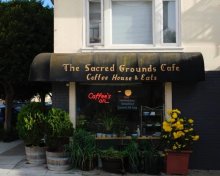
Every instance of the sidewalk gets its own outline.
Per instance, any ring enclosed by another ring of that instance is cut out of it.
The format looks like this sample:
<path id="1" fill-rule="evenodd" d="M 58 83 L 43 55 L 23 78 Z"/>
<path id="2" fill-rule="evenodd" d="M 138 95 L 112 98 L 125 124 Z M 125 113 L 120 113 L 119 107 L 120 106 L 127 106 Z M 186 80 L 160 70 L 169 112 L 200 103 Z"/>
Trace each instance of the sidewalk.
<path id="1" fill-rule="evenodd" d="M 31 164 L 27 164 L 25 159 L 24 144 L 20 140 L 9 143 L 4 143 L 0 142 L 0 176 L 118 176 L 118 174 L 113 174 L 105 172 L 101 170 L 95 170 L 87 172 L 86 171 L 74 170 L 65 171 L 61 172 L 49 171 L 46 166 L 46 164 L 37 166 Z M 189 176 L 220 176 L 220 171 L 195 170 L 191 170 L 189 174 Z M 146 174 L 126 174 L 126 176 L 146 176 Z M 162 176 L 164 175 L 165 176 L 167 174 L 162 174 Z"/>

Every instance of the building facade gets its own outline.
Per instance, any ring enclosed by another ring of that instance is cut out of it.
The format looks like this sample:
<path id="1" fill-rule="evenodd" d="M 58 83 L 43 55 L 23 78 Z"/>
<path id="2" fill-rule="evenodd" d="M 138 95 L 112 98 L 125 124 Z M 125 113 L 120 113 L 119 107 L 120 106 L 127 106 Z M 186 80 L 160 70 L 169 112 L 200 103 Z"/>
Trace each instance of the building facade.
<path id="1" fill-rule="evenodd" d="M 196 129 L 201 137 L 194 147 L 190 167 L 196 169 L 220 169 L 219 161 L 220 155 L 220 142 L 219 138 L 220 130 L 218 126 L 220 119 L 218 111 L 220 102 L 220 74 L 219 70 L 220 62 L 220 23 L 218 23 L 220 4 L 220 0 L 197 0 L 191 1 L 179 0 L 62 0 L 54 0 L 54 53 L 46 53 L 38 55 L 33 62 L 31 69 L 30 79 L 36 81 L 51 81 L 53 85 L 53 106 L 69 111 L 72 121 L 75 126 L 78 117 L 83 116 L 89 119 L 91 124 L 106 112 L 116 114 L 125 121 L 131 134 L 140 124 L 142 135 L 157 135 L 159 131 L 144 127 L 142 123 L 144 117 L 142 111 L 145 108 L 162 110 L 163 114 L 159 117 L 166 118 L 166 110 L 174 108 L 180 109 L 185 116 L 194 118 L 196 122 Z M 159 120 L 156 125 L 161 126 Z"/>

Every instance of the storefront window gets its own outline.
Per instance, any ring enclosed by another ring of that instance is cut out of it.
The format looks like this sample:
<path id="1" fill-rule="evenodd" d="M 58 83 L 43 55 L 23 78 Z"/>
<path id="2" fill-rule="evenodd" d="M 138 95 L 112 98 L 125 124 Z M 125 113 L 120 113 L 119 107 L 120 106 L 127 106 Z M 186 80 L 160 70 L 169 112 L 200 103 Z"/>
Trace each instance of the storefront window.
<path id="1" fill-rule="evenodd" d="M 141 117 L 140 113 L 141 107 L 145 106 L 153 108 L 158 107 L 162 107 L 164 103 L 164 88 L 162 83 L 155 84 L 114 84 L 116 85 L 108 84 L 101 84 L 97 85 L 89 84 L 81 84 L 77 85 L 77 121 L 79 122 L 81 117 L 86 120 L 86 128 L 93 132 L 105 132 L 110 129 L 106 129 L 104 119 L 110 117 L 113 119 L 114 123 L 110 130 L 114 133 L 118 134 L 121 132 L 126 130 L 127 134 L 129 135 L 137 131 L 137 126 L 140 126 Z"/>

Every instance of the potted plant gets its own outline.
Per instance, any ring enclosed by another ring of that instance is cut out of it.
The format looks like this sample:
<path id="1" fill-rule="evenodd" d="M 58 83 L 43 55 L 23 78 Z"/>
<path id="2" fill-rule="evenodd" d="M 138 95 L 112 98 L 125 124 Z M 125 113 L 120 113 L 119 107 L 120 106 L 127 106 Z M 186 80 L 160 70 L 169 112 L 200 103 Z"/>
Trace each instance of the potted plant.
<path id="1" fill-rule="evenodd" d="M 60 109 L 56 108 L 52 108 L 48 113 L 48 115 L 46 123 L 47 130 L 46 131 L 46 144 L 48 148 L 46 152 L 47 162 L 48 169 L 53 170 L 59 170 L 59 171 L 63 170 L 67 170 L 71 168 L 70 165 L 70 159 L 66 152 L 65 151 L 64 145 L 68 144 L 69 142 L 69 137 L 72 136 L 73 132 L 73 125 L 71 121 L 70 122 L 69 114 L 66 112 Z"/>
<path id="2" fill-rule="evenodd" d="M 146 141 L 141 141 L 140 146 L 141 154 L 143 162 L 143 168 L 142 166 L 143 171 L 147 174 L 154 175 L 159 175 L 163 167 L 163 162 L 162 158 L 163 158 L 159 151 L 156 149 L 152 142 Z"/>
<path id="3" fill-rule="evenodd" d="M 24 140 L 25 145 L 26 157 L 28 162 L 34 164 L 41 164 L 46 162 L 45 149 L 44 137 L 45 133 L 45 123 L 44 123 L 46 118 L 45 114 L 45 110 L 41 103 L 32 102 L 24 106 L 19 113 L 18 116 L 17 126 L 16 127 L 18 131 L 19 137 Z"/>
<path id="4" fill-rule="evenodd" d="M 80 129 L 76 129 L 72 137 L 71 138 L 70 142 L 66 149 L 66 150 L 70 155 L 72 165 L 76 168 L 76 167 L 81 169 L 82 170 L 90 170 L 94 169 L 97 163 L 97 152 L 96 145 L 95 136 L 84 130 L 79 128 Z"/>
<path id="5" fill-rule="evenodd" d="M 102 120 L 103 125 L 106 131 L 107 138 L 108 137 L 112 137 L 113 128 L 116 123 L 117 119 L 116 117 L 110 114 L 106 113 L 104 116 L 104 118 Z"/>
<path id="6" fill-rule="evenodd" d="M 181 113 L 178 109 L 174 109 L 169 111 L 168 110 L 169 118 L 164 121 L 163 124 L 162 137 L 163 141 L 165 141 L 167 150 L 165 151 L 167 155 L 166 160 L 166 172 L 169 174 L 187 174 L 188 172 L 188 166 L 190 154 L 192 151 L 191 147 L 193 143 L 199 139 L 199 137 L 196 133 L 194 129 L 194 120 L 192 119 L 188 119 L 182 116 L 181 117 Z"/>
<path id="7" fill-rule="evenodd" d="M 125 149 L 126 157 L 126 162 L 127 160 L 126 167 L 127 165 L 126 169 L 130 172 L 133 173 L 137 173 L 139 172 L 140 164 L 140 153 L 139 146 L 137 142 L 136 138 L 132 138 L 132 140 L 128 144 Z"/>
<path id="8" fill-rule="evenodd" d="M 105 171 L 113 173 L 125 173 L 124 164 L 124 162 L 125 152 L 123 151 L 116 150 L 112 147 L 109 148 L 105 150 L 101 150 L 99 151 L 99 155 L 101 159 L 102 163 L 102 167 Z"/>

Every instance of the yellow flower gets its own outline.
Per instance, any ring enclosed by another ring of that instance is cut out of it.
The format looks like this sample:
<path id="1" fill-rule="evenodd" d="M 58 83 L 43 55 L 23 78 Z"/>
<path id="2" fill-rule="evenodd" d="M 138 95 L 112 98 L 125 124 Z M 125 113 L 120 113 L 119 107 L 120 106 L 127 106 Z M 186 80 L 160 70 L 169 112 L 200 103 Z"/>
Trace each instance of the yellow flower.
<path id="1" fill-rule="evenodd" d="M 175 122 L 175 119 L 174 118 L 170 118 L 167 120 L 170 124 L 171 123 Z"/>
<path id="2" fill-rule="evenodd" d="M 174 118 L 172 118 L 170 119 L 171 123 L 172 123 L 176 121 Z"/>
<path id="3" fill-rule="evenodd" d="M 170 126 L 164 126 L 163 128 L 165 132 L 171 132 L 172 131 L 172 127 Z"/>
<path id="4" fill-rule="evenodd" d="M 176 119 L 178 116 L 179 115 L 175 112 L 173 113 L 172 113 L 171 117 L 172 115 L 172 118 Z"/>
<path id="5" fill-rule="evenodd" d="M 188 119 L 188 122 L 191 124 L 194 122 L 193 119 Z"/>
<path id="6" fill-rule="evenodd" d="M 192 136 L 193 141 L 195 141 L 199 140 L 199 135 L 194 135 L 196 136 Z"/>
<path id="7" fill-rule="evenodd" d="M 181 131 L 176 131 L 178 132 L 173 132 L 174 139 L 180 138 L 181 137 L 185 135 L 185 133 Z"/>
<path id="8" fill-rule="evenodd" d="M 164 121 L 163 124 L 163 128 L 165 132 L 169 132 L 172 131 L 172 127 L 171 127 L 170 123 L 169 123 L 166 121 Z"/>
<path id="9" fill-rule="evenodd" d="M 185 133 L 189 132 L 189 130 L 184 130 Z"/>
<path id="10" fill-rule="evenodd" d="M 177 121 L 175 124 L 176 129 L 179 130 L 183 130 L 184 126 L 183 125 L 180 121 Z"/>
<path id="11" fill-rule="evenodd" d="M 184 121 L 182 118 L 178 120 L 181 122 L 185 122 Z"/>
<path id="12" fill-rule="evenodd" d="M 193 128 L 190 128 L 189 131 L 193 131 Z"/>
<path id="13" fill-rule="evenodd" d="M 178 109 L 175 109 L 171 111 L 174 112 L 178 114 L 182 114 L 181 113 Z"/>

